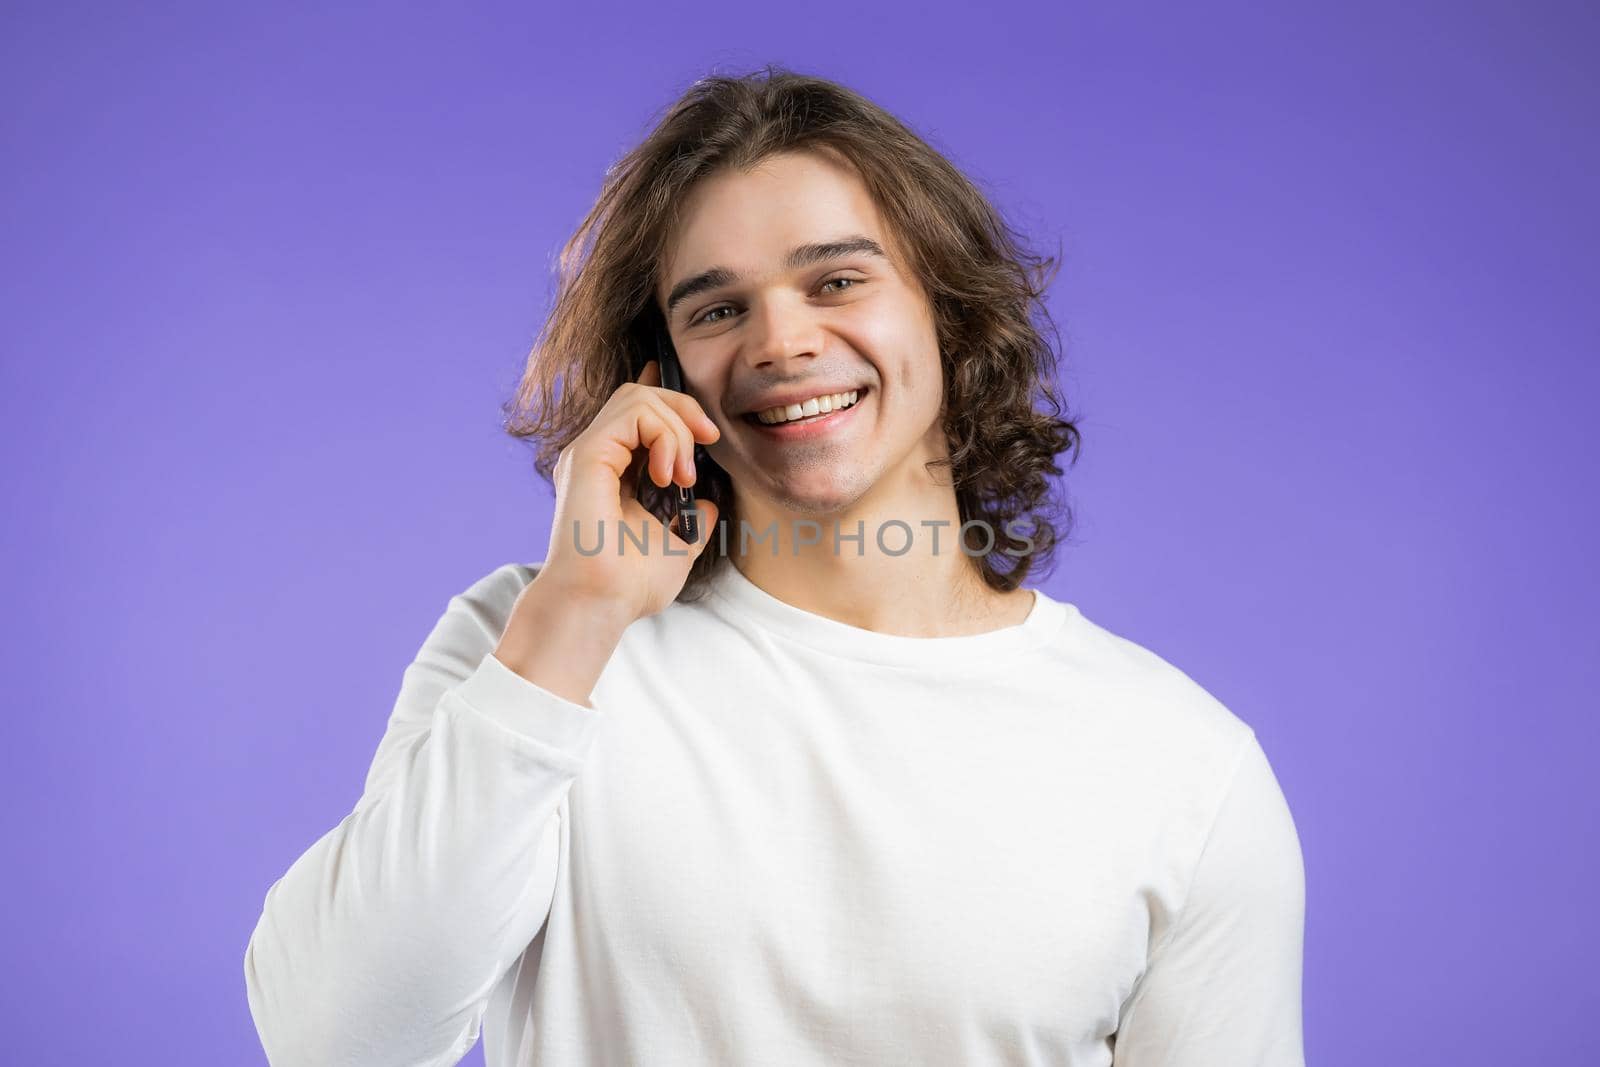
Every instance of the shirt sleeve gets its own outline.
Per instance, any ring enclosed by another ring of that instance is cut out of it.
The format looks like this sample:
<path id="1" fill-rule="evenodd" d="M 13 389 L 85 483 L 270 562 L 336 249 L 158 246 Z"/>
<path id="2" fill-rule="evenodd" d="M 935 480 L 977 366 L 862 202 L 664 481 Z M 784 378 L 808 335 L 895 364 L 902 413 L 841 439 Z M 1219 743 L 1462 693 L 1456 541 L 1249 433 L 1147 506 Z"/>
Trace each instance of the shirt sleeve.
<path id="1" fill-rule="evenodd" d="M 408 668 L 356 808 L 304 852 L 269 889 L 243 959 L 249 1006 L 269 1062 L 275 1065 L 454 1065 L 476 1043 L 489 995 L 543 926 L 554 894 L 562 808 L 599 728 L 600 713 L 546 691 L 512 671 L 491 654 L 523 583 L 508 564 L 453 598 Z"/>
<path id="2" fill-rule="evenodd" d="M 1200 855 L 1181 913 L 1152 953 L 1149 965 L 1125 1004 L 1113 1046 L 1115 1067 L 1303 1067 L 1302 982 L 1305 883 L 1302 852 L 1288 804 L 1253 732 L 1244 745 Z"/>

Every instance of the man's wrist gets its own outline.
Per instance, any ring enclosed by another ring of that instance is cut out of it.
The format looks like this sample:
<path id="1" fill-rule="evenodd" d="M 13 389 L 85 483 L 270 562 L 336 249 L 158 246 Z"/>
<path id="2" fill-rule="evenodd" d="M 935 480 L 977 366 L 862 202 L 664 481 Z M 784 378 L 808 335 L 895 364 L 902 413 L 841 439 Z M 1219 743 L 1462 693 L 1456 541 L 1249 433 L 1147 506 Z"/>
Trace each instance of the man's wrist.
<path id="1" fill-rule="evenodd" d="M 632 620 L 627 607 L 609 599 L 576 595 L 553 581 L 539 587 L 537 579 L 516 602 L 511 618 L 493 653 L 501 663 L 536 685 L 567 700 L 587 706 L 588 696 Z"/>

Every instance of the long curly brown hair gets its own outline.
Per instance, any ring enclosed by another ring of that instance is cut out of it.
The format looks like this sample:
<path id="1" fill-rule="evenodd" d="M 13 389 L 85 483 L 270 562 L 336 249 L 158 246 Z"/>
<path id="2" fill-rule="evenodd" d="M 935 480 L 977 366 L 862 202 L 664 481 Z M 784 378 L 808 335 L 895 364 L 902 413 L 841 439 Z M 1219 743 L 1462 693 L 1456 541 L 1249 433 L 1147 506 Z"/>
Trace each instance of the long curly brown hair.
<path id="1" fill-rule="evenodd" d="M 1031 253 L 984 195 L 941 154 L 890 113 L 841 84 L 771 65 L 741 76 L 706 76 L 692 85 L 639 145 L 609 168 L 596 202 L 561 251 L 555 305 L 535 344 L 516 392 L 504 407 L 506 433 L 537 443 L 535 470 L 550 484 L 559 453 L 587 427 L 615 390 L 641 373 L 665 324 L 653 295 L 679 207 L 694 184 L 716 171 L 751 168 L 772 155 L 811 148 L 831 149 L 854 166 L 932 300 L 943 373 L 949 458 L 932 462 L 949 468 L 962 523 L 985 522 L 994 542 L 965 524 L 966 551 L 989 586 L 1004 593 L 1020 587 L 1031 573 L 1046 572 L 1072 524 L 1072 513 L 1049 476 L 1062 474 L 1058 454 L 1075 463 L 1081 440 L 1076 423 L 1064 417 L 1055 375 L 1059 337 L 1042 298 L 1060 262 Z M 718 504 L 720 523 L 739 529 L 730 476 L 702 451 L 697 456 L 696 494 Z M 704 531 L 711 541 L 696 560 L 679 599 L 693 599 L 723 558 L 715 531 Z M 670 493 L 641 476 L 639 501 L 662 522 L 672 515 Z M 1046 325 L 1057 346 L 1048 344 L 1040 324 Z"/>

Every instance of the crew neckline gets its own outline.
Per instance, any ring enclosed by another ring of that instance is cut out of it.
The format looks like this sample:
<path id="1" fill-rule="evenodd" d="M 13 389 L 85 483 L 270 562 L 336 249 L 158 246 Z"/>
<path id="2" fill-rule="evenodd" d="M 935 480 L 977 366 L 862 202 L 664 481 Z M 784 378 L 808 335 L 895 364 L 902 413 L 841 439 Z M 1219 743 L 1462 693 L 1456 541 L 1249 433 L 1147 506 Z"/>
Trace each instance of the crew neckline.
<path id="1" fill-rule="evenodd" d="M 933 668 L 943 672 L 984 671 L 1013 656 L 1037 648 L 1055 636 L 1076 610 L 1072 604 L 1057 600 L 1035 587 L 1023 586 L 1035 595 L 1030 613 L 1019 623 L 982 633 L 939 637 L 915 637 L 877 632 L 806 611 L 780 599 L 755 584 L 729 559 L 723 560 L 712 574 L 708 585 L 714 610 L 738 625 L 754 621 L 765 632 L 838 657 L 889 666 Z"/>

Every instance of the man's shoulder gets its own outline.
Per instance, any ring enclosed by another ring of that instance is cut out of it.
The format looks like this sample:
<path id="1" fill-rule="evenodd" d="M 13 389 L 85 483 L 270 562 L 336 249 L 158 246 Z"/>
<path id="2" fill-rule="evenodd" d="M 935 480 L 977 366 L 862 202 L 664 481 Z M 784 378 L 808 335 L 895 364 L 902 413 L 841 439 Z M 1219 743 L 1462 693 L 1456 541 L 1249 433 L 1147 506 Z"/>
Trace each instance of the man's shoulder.
<path id="1" fill-rule="evenodd" d="M 1148 741 L 1155 749 L 1196 753 L 1203 750 L 1226 760 L 1254 730 L 1194 677 L 1155 650 L 1094 621 L 1077 610 L 1071 639 L 1059 648 L 1077 682 L 1079 695 L 1105 720 Z"/>

